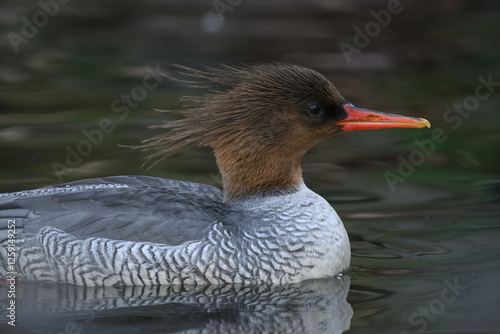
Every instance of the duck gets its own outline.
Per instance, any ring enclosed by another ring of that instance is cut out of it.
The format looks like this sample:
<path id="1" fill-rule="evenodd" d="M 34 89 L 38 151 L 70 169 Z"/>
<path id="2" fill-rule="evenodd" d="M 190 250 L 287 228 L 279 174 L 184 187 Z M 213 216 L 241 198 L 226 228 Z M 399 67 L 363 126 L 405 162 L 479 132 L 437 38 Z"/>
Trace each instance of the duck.
<path id="1" fill-rule="evenodd" d="M 147 162 L 154 164 L 161 162 L 188 146 L 212 148 L 222 179 L 222 189 L 205 184 L 145 176 L 116 176 L 90 179 L 0 195 L 0 277 L 15 277 L 21 280 L 59 282 L 82 286 L 141 286 L 164 285 L 198 286 L 227 284 L 236 285 L 264 285 L 293 283 L 343 274 L 349 267 L 351 256 L 349 238 L 343 223 L 330 203 L 305 185 L 302 177 L 301 160 L 305 153 L 317 143 L 337 133 L 356 130 L 431 127 L 426 119 L 392 114 L 356 107 L 343 98 L 332 83 L 317 71 L 298 65 L 279 63 L 261 63 L 252 65 L 208 67 L 201 70 L 177 65 L 178 71 L 188 79 L 175 79 L 189 86 L 205 89 L 205 94 L 183 98 L 184 106 L 181 110 L 162 110 L 168 113 L 180 114 L 181 118 L 158 125 L 163 130 L 161 134 L 145 140 L 137 148 L 147 152 Z"/>

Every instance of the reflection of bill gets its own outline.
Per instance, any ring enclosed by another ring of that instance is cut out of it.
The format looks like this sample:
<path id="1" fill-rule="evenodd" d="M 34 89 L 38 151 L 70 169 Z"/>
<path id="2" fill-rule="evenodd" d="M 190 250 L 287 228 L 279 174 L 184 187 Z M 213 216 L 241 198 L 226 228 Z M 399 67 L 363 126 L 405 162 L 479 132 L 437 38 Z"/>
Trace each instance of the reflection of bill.
<path id="1" fill-rule="evenodd" d="M 33 283 L 21 282 L 18 299 L 23 301 L 18 307 L 17 328 L 48 333 L 57 328 L 72 328 L 83 333 L 108 333 L 111 327 L 117 332 L 155 333 L 160 332 L 241 333 L 283 332 L 288 333 L 341 333 L 349 329 L 353 311 L 346 299 L 350 286 L 350 276 L 343 276 L 305 281 L 300 283 L 264 286 L 213 285 L 182 288 L 178 286 L 131 286 L 119 288 L 107 287 L 87 287 L 49 283 Z M 2 332 L 3 313 L 5 300 L 0 300 L 0 332 Z"/>

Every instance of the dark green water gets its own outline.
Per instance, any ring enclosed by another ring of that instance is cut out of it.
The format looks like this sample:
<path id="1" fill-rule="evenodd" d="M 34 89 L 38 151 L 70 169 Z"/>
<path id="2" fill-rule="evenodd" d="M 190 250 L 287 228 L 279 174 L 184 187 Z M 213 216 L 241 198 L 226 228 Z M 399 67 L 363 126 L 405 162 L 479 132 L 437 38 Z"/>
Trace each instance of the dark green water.
<path id="1" fill-rule="evenodd" d="M 46 2 L 49 14 L 38 14 L 43 8 L 33 1 L 4 1 L 0 8 L 0 192 L 15 191 L 97 176 L 136 174 L 219 184 L 217 169 L 209 150 L 189 149 L 150 169 L 142 168 L 143 154 L 117 145 L 134 145 L 158 132 L 146 126 L 161 123 L 166 117 L 152 110 L 180 107 L 181 94 L 198 94 L 150 73 L 154 68 L 170 74 L 172 62 L 195 67 L 272 61 L 291 62 L 314 68 L 330 79 L 347 99 L 356 105 L 377 110 L 427 118 L 432 124 L 431 130 L 402 129 L 341 133 L 317 146 L 306 155 L 303 164 L 306 185 L 329 200 L 343 219 L 352 242 L 352 271 L 343 278 L 257 291 L 233 288 L 195 291 L 133 289 L 125 291 L 103 290 L 83 291 L 79 288 L 17 284 L 17 327 L 6 326 L 3 310 L 0 326 L 1 333 L 77 333 L 250 332 L 445 333 L 499 333 L 500 315 L 500 169 L 500 89 L 498 24 L 500 8 L 496 1 L 402 1 L 396 8 L 393 1 L 274 1 L 193 1 L 189 2 L 77 1 Z M 214 10 L 222 3 L 233 3 L 224 9 L 222 24 Z M 355 27 L 368 32 L 367 38 L 357 36 Z M 38 22 L 35 33 L 25 22 Z M 352 51 L 347 60 L 340 47 Z M 381 10 L 393 10 L 389 20 Z M 6 299 L 3 286 L 0 297 Z"/>

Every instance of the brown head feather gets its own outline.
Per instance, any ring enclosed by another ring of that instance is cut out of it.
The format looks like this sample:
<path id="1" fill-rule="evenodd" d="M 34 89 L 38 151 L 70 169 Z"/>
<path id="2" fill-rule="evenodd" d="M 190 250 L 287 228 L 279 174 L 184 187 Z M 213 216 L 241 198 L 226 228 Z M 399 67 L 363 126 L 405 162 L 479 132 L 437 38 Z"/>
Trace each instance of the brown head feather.
<path id="1" fill-rule="evenodd" d="M 336 132 L 341 128 L 333 123 L 345 117 L 341 105 L 346 102 L 330 82 L 317 72 L 300 66 L 274 63 L 242 67 L 224 66 L 220 69 L 209 68 L 205 71 L 197 70 L 182 66 L 175 66 L 191 80 L 177 80 L 191 87 L 205 88 L 209 90 L 206 95 L 183 97 L 187 108 L 183 110 L 165 110 L 183 115 L 182 119 L 155 126 L 169 130 L 165 133 L 146 140 L 138 148 L 152 152 L 148 157 L 148 161 L 160 162 L 189 145 L 212 147 L 222 174 L 226 198 L 232 198 L 259 190 L 282 189 L 296 186 L 302 182 L 300 160 L 307 150 L 323 138 Z M 320 122 L 307 114 L 308 107 L 318 103 L 329 110 Z"/>

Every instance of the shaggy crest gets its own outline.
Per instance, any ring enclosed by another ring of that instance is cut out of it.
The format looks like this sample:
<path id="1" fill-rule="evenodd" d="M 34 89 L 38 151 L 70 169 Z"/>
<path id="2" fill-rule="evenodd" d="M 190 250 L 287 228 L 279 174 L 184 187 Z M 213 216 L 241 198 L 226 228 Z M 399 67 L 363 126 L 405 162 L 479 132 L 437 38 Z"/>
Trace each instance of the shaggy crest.
<path id="1" fill-rule="evenodd" d="M 276 136 L 288 127 L 286 113 L 296 105 L 301 105 L 315 97 L 333 97 L 339 100 L 344 100 L 330 82 L 317 72 L 297 65 L 274 63 L 240 67 L 223 66 L 219 69 L 209 68 L 198 70 L 179 65 L 174 65 L 182 75 L 189 77 L 189 80 L 169 78 L 182 83 L 189 87 L 208 89 L 208 93 L 200 96 L 191 96 L 183 97 L 186 109 L 180 110 L 158 110 L 162 112 L 175 113 L 183 116 L 181 120 L 170 121 L 151 127 L 167 129 L 167 132 L 143 141 L 142 145 L 135 147 L 149 152 L 146 163 L 157 164 L 185 147 L 190 145 L 211 147 L 215 149 L 225 145 L 238 143 L 243 148 L 249 146 L 255 151 L 260 146 L 276 144 Z M 258 138 L 251 142 L 243 138 Z M 273 117 L 268 117 L 271 113 L 275 113 Z"/>

